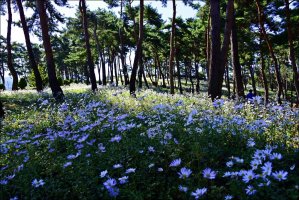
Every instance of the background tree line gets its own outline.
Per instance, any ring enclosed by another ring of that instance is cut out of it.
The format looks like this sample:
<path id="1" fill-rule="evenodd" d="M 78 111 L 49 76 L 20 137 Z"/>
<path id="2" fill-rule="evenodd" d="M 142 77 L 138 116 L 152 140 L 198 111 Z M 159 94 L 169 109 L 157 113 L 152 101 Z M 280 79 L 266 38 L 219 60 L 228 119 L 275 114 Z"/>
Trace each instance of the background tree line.
<path id="1" fill-rule="evenodd" d="M 282 98 L 298 102 L 299 98 L 298 66 L 299 60 L 299 19 L 299 1 L 279 0 L 271 1 L 257 0 L 253 1 L 243 0 L 219 0 L 201 1 L 205 4 L 198 4 L 194 1 L 183 2 L 197 10 L 197 17 L 184 20 L 176 15 L 176 0 L 169 1 L 173 6 L 172 20 L 165 22 L 158 11 L 149 5 L 144 5 L 144 0 L 140 0 L 139 6 L 132 6 L 133 1 L 123 0 L 106 0 L 110 7 L 120 7 L 120 13 L 116 14 L 108 10 L 102 9 L 91 11 L 87 9 L 85 0 L 79 0 L 75 18 L 64 18 L 62 14 L 58 12 L 55 6 L 67 6 L 67 0 L 43 1 L 1 0 L 1 14 L 8 13 L 7 37 L 1 36 L 1 63 L 0 70 L 1 82 L 4 83 L 4 71 L 8 70 L 13 78 L 12 90 L 17 90 L 20 75 L 40 92 L 48 84 L 55 98 L 63 99 L 63 92 L 60 86 L 64 83 L 68 84 L 72 82 L 84 82 L 91 85 L 91 90 L 96 91 L 98 85 L 127 85 L 131 94 L 135 95 L 136 87 L 158 87 L 163 90 L 169 90 L 170 94 L 187 92 L 198 93 L 206 89 L 212 100 L 219 98 L 225 93 L 228 97 L 244 97 L 244 93 L 249 87 L 253 89 L 254 94 L 263 94 L 266 104 L 269 98 L 269 92 L 275 92 L 277 101 L 281 104 Z M 22 27 L 26 41 L 25 45 L 11 42 L 11 25 Z M 39 37 L 43 44 L 33 44 L 30 40 L 30 31 Z M 20 22 L 13 22 L 12 12 L 18 12 L 20 16 Z M 34 10 L 32 16 L 25 16 L 24 8 Z M 65 23 L 63 30 L 59 30 L 59 23 Z M 99 76 L 96 81 L 94 69 Z M 163 0 L 162 4 L 166 5 L 168 1 Z M 207 81 L 207 89 L 203 83 Z M 223 82 L 227 89 L 223 90 Z"/>

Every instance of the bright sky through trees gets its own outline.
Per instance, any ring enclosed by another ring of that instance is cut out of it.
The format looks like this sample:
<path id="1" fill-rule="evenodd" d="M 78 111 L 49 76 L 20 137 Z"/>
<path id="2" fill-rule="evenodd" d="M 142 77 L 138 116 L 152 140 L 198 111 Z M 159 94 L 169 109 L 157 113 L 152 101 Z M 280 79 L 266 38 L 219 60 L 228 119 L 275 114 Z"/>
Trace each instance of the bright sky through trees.
<path id="1" fill-rule="evenodd" d="M 145 1 L 145 5 L 149 4 L 158 10 L 158 12 L 162 14 L 162 17 L 165 21 L 170 19 L 172 15 L 172 3 L 168 2 L 167 6 L 163 7 L 161 1 Z M 196 10 L 195 10 L 189 6 L 185 6 L 182 1 L 177 1 L 177 15 L 185 19 L 187 18 L 196 17 Z M 64 7 L 56 7 L 66 17 L 74 17 L 76 10 L 80 1 L 74 0 L 69 2 L 70 8 Z M 22 29 L 12 25 L 12 41 L 16 41 L 21 43 L 25 43 L 24 35 Z M 103 1 L 92 1 L 88 0 L 87 3 L 88 9 L 92 10 L 96 10 L 97 8 L 101 8 L 108 9 L 107 4 Z M 5 16 L 0 16 L 1 20 L 1 24 L 0 31 L 2 35 L 6 37 L 7 29 L 7 15 L 3 15 Z M 19 21 L 19 15 L 17 12 L 13 14 L 13 21 Z M 39 43 L 38 39 L 31 34 L 31 41 L 35 43 Z M 32 14 L 32 10 L 25 9 L 25 13 L 28 17 Z M 120 7 L 111 9 L 119 16 Z M 139 1 L 134 1 L 133 6 L 139 5 Z"/>

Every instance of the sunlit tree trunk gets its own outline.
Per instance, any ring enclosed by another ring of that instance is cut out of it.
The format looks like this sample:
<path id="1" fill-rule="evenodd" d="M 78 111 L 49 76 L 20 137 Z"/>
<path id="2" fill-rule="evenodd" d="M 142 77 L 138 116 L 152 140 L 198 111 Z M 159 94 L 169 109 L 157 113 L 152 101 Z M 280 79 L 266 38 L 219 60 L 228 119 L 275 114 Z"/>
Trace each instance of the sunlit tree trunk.
<path id="1" fill-rule="evenodd" d="M 7 30 L 7 66 L 12 76 L 13 80 L 12 86 L 12 90 L 18 90 L 18 76 L 16 71 L 13 65 L 12 51 L 11 38 L 11 33 L 12 17 L 11 4 L 11 0 L 7 0 L 8 19 L 7 24 L 8 25 Z"/>
<path id="2" fill-rule="evenodd" d="M 41 91 L 43 90 L 42 79 L 40 73 L 38 69 L 38 66 L 35 60 L 34 55 L 32 48 L 32 46 L 30 40 L 29 32 L 25 17 L 23 8 L 21 0 L 16 0 L 19 11 L 21 22 L 25 38 L 26 45 L 29 59 L 30 63 L 30 65 L 34 73 L 35 78 L 36 88 L 37 91 Z"/>
<path id="3" fill-rule="evenodd" d="M 82 16 L 84 33 L 86 49 L 87 57 L 87 62 L 88 64 L 90 81 L 91 81 L 92 90 L 95 91 L 97 90 L 97 86 L 96 81 L 94 70 L 94 64 L 92 58 L 90 45 L 89 38 L 88 25 L 86 13 L 86 4 L 85 0 L 81 0 L 79 1 L 79 5 L 80 11 Z"/>
<path id="4" fill-rule="evenodd" d="M 135 55 L 132 72 L 131 74 L 130 85 L 130 93 L 131 95 L 135 95 L 136 87 L 136 78 L 138 66 L 138 63 L 140 59 L 140 56 L 142 56 L 141 52 L 142 48 L 143 34 L 143 27 L 144 9 L 144 0 L 140 0 L 140 9 L 139 26 L 139 35 Z"/>
<path id="5" fill-rule="evenodd" d="M 170 87 L 170 94 L 174 94 L 174 76 L 173 78 L 174 70 L 174 65 L 175 47 L 174 48 L 175 41 L 174 43 L 175 37 L 175 31 L 176 27 L 175 23 L 176 17 L 176 4 L 175 0 L 172 0 L 173 4 L 173 9 L 172 26 L 170 40 L 170 50 L 169 65 L 169 69 Z"/>
<path id="6" fill-rule="evenodd" d="M 293 71 L 294 77 L 294 83 L 297 95 L 297 98 L 296 103 L 299 104 L 299 76 L 298 74 L 296 62 L 295 55 L 293 40 L 292 26 L 290 18 L 290 11 L 289 4 L 290 6 L 289 0 L 285 0 L 286 7 L 285 8 L 286 14 L 286 18 L 288 35 L 289 53 L 290 58 Z"/>
<path id="7" fill-rule="evenodd" d="M 49 84 L 52 91 L 53 97 L 57 100 L 62 100 L 64 96 L 63 92 L 61 88 L 58 83 L 55 69 L 55 65 L 53 55 L 50 39 L 49 33 L 48 20 L 46 10 L 46 1 L 42 0 L 36 0 L 36 3 L 37 9 L 39 13 L 41 27 L 42 31 L 43 45 L 45 50 L 46 56 L 47 69 L 48 71 Z"/>
<path id="8" fill-rule="evenodd" d="M 258 12 L 258 16 L 260 27 L 262 31 L 264 38 L 268 46 L 269 51 L 271 56 L 274 63 L 275 73 L 277 85 L 277 101 L 278 103 L 282 103 L 281 100 L 282 90 L 282 86 L 281 75 L 280 73 L 277 59 L 274 53 L 273 47 L 269 39 L 264 26 L 264 14 L 261 8 L 259 0 L 255 0 Z"/>

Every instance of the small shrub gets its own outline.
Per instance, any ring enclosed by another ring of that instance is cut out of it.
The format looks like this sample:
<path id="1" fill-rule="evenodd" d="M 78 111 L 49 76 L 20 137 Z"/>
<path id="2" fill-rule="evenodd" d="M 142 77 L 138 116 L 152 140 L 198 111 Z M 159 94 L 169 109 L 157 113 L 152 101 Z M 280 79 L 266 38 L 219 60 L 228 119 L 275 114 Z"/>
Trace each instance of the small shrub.
<path id="1" fill-rule="evenodd" d="M 0 90 L 5 90 L 5 85 L 4 84 L 0 84 Z"/>
<path id="2" fill-rule="evenodd" d="M 58 77 L 57 79 L 59 86 L 62 86 L 64 82 L 62 78 L 63 77 Z"/>
<path id="3" fill-rule="evenodd" d="M 19 88 L 21 89 L 25 89 L 27 86 L 27 80 L 26 82 L 25 78 L 21 78 L 18 84 Z"/>

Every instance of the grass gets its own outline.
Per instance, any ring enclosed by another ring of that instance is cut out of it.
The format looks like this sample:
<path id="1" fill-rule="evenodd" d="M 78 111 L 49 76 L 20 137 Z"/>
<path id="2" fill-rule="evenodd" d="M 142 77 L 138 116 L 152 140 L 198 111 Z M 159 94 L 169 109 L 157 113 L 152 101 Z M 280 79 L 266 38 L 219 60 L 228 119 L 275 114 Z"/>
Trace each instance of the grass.
<path id="1" fill-rule="evenodd" d="M 287 105 L 278 106 L 274 102 L 264 107 L 257 97 L 252 103 L 222 99 L 212 103 L 204 93 L 196 94 L 172 95 L 152 90 L 142 90 L 137 92 L 137 98 L 132 98 L 127 89 L 114 87 L 101 87 L 97 93 L 91 93 L 85 86 L 64 88 L 66 98 L 64 102 L 56 103 L 48 91 L 38 94 L 34 91 L 18 92 L 5 92 L 0 95 L 7 112 L 6 117 L 2 122 L 0 144 L 0 199 L 16 198 L 21 199 L 186 199 L 204 198 L 209 199 L 229 199 L 232 195 L 233 199 L 299 199 L 299 179 L 298 160 L 299 134 L 298 127 L 299 111 L 292 109 Z"/>

